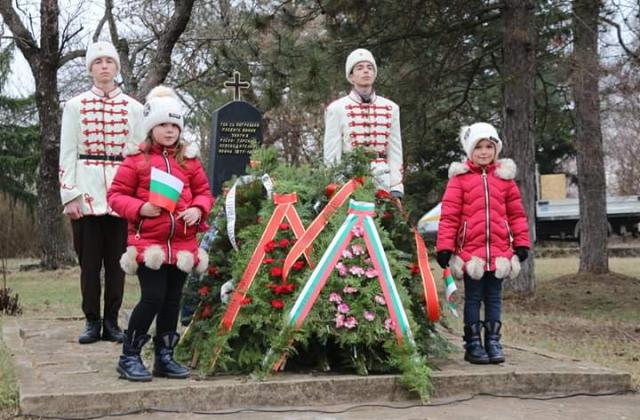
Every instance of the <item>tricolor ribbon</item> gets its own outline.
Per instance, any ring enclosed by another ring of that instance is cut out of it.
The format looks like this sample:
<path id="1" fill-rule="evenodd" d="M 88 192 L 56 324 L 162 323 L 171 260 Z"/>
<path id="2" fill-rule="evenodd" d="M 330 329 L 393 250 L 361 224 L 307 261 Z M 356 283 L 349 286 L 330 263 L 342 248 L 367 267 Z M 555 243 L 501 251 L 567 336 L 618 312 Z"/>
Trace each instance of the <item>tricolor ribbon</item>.
<path id="1" fill-rule="evenodd" d="M 370 203 L 351 200 L 349 204 L 348 216 L 336 234 L 299 295 L 288 315 L 288 324 L 295 328 L 299 328 L 307 317 L 317 298 L 341 256 L 343 250 L 349 245 L 355 227 L 363 228 L 364 232 L 363 236 L 374 267 L 378 273 L 378 279 L 383 292 L 398 341 L 406 340 L 413 343 L 413 338 L 405 311 L 392 276 L 385 253 L 373 220 L 374 210 L 374 204 Z"/>
<path id="2" fill-rule="evenodd" d="M 415 240 L 418 260 L 418 265 L 422 282 L 425 302 L 425 308 L 428 319 L 433 322 L 439 321 L 440 316 L 440 309 L 439 305 L 436 285 L 430 267 L 428 260 L 428 254 L 426 246 L 423 239 L 416 228 L 413 227 L 414 236 Z"/>
<path id="3" fill-rule="evenodd" d="M 327 204 L 310 225 L 302 236 L 291 248 L 283 264 L 283 269 L 282 278 L 286 281 L 289 272 L 293 265 L 307 248 L 308 248 L 322 231 L 331 217 L 335 212 L 339 208 L 344 204 L 349 197 L 358 187 L 364 183 L 364 180 L 361 176 L 350 180 L 336 193 L 333 195 Z"/>
<path id="4" fill-rule="evenodd" d="M 236 190 L 238 186 L 246 185 L 258 179 L 255 175 L 246 175 L 238 178 L 226 195 L 225 202 L 225 210 L 227 222 L 227 234 L 230 242 L 234 250 L 238 251 L 238 248 L 235 237 L 236 207 Z M 259 178 L 267 192 L 267 196 L 271 197 L 273 190 L 273 183 L 268 174 L 264 174 Z"/>

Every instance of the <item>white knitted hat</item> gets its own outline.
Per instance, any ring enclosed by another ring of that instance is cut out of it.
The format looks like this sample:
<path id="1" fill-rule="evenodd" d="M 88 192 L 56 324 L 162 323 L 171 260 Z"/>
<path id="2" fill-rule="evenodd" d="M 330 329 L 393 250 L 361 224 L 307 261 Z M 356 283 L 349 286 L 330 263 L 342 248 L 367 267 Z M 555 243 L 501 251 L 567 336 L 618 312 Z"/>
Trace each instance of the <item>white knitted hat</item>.
<path id="1" fill-rule="evenodd" d="M 345 74 L 348 81 L 351 82 L 349 77 L 355 65 L 360 62 L 368 62 L 373 65 L 375 74 L 377 75 L 377 66 L 374 58 L 371 52 L 365 49 L 359 48 L 350 53 L 346 60 L 345 69 Z"/>
<path id="2" fill-rule="evenodd" d="M 471 155 L 478 142 L 483 139 L 488 139 L 494 142 L 496 146 L 496 160 L 502 148 L 502 142 L 498 135 L 497 130 L 490 124 L 482 122 L 478 122 L 468 126 L 463 126 L 460 131 L 460 140 L 463 148 L 468 158 L 471 159 Z"/>
<path id="3" fill-rule="evenodd" d="M 169 123 L 176 124 L 182 132 L 184 125 L 184 119 L 182 109 L 177 96 L 174 90 L 166 86 L 160 85 L 152 89 L 146 98 L 147 102 L 145 103 L 143 113 L 143 128 L 145 133 L 149 133 L 155 126 L 164 123 Z"/>
<path id="4" fill-rule="evenodd" d="M 91 68 L 93 61 L 100 57 L 108 57 L 113 59 L 116 63 L 118 71 L 120 70 L 120 61 L 119 56 L 113 44 L 109 42 L 103 41 L 99 41 L 89 45 L 86 52 L 86 66 L 88 71 L 91 72 Z"/>

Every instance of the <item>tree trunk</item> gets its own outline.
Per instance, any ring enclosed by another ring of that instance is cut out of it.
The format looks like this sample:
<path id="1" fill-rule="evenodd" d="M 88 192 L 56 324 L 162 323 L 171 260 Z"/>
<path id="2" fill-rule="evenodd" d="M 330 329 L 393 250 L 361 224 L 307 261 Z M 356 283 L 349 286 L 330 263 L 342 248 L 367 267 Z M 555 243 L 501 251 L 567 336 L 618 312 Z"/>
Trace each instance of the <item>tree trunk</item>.
<path id="1" fill-rule="evenodd" d="M 26 58 L 34 77 L 36 84 L 35 96 L 40 126 L 41 155 L 37 185 L 38 200 L 37 211 L 37 224 L 40 247 L 41 264 L 44 269 L 56 269 L 68 262 L 71 257 L 62 216 L 62 208 L 59 196 L 58 165 L 60 126 L 60 116 L 57 83 L 57 70 L 60 63 L 58 18 L 59 8 L 56 0 L 42 0 L 40 7 L 40 47 L 36 42 L 32 35 L 23 24 L 10 0 L 0 0 L 0 13 L 11 30 L 16 40 L 16 44 Z"/>
<path id="2" fill-rule="evenodd" d="M 602 5 L 599 0 L 573 0 L 574 22 L 574 39 L 575 37 L 572 81 L 576 110 L 576 127 L 577 163 L 580 215 L 580 261 L 579 270 L 596 274 L 608 273 L 607 233 L 608 229 L 606 209 L 606 186 L 600 114 L 599 81 L 600 70 L 597 50 L 599 13 Z"/>
<path id="3" fill-rule="evenodd" d="M 533 0 L 504 0 L 502 19 L 504 33 L 503 38 L 504 64 L 503 69 L 504 127 L 503 138 L 505 149 L 503 154 L 513 158 L 518 168 L 517 183 L 521 191 L 523 203 L 528 219 L 532 246 L 535 235 L 535 203 L 536 199 L 535 182 L 535 142 L 533 136 L 535 60 L 536 39 L 535 8 Z M 534 252 L 533 245 L 530 256 L 523 264 L 521 273 L 517 279 L 508 282 L 508 286 L 520 292 L 533 293 L 535 289 Z"/>

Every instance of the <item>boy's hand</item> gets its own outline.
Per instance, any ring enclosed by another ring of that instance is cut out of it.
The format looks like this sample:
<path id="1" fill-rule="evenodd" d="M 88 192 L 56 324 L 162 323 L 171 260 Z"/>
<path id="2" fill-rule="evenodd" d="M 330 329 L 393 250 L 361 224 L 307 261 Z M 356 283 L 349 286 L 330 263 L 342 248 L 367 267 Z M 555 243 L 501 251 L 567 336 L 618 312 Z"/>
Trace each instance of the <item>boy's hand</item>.
<path id="1" fill-rule="evenodd" d="M 69 216 L 72 220 L 76 220 L 83 217 L 81 199 L 79 195 L 78 197 L 69 202 L 64 206 L 63 213 Z"/>
<path id="2" fill-rule="evenodd" d="M 178 214 L 178 217 L 183 219 L 188 226 L 191 226 L 195 224 L 200 220 L 202 212 L 198 207 L 191 207 Z"/>
<path id="3" fill-rule="evenodd" d="M 438 252 L 436 258 L 437 262 L 442 269 L 448 267 L 450 258 L 451 258 L 452 254 L 452 252 L 447 250 L 443 250 Z"/>
<path id="4" fill-rule="evenodd" d="M 140 216 L 151 218 L 157 217 L 161 214 L 162 210 L 161 208 L 149 202 L 145 202 L 142 207 L 141 207 L 139 212 Z"/>

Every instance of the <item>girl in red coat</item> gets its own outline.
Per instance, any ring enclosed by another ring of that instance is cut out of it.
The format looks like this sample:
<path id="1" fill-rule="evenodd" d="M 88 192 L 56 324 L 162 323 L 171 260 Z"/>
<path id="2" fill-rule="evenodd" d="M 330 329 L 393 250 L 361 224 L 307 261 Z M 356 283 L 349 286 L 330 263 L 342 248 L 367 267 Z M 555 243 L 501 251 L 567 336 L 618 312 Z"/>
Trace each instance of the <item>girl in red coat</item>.
<path id="1" fill-rule="evenodd" d="M 450 265 L 453 276 L 464 280 L 465 296 L 464 312 L 465 336 L 465 360 L 480 364 L 504 362 L 504 356 L 500 342 L 502 291 L 502 282 L 505 277 L 515 278 L 520 272 L 520 262 L 527 258 L 530 245 L 528 223 L 522 204 L 519 190 L 515 182 L 516 166 L 511 159 L 498 159 L 502 144 L 495 128 L 489 124 L 480 122 L 461 128 L 461 142 L 468 158 L 465 163 L 453 163 L 449 169 L 449 181 L 444 194 L 437 238 L 437 260 L 442 269 Z M 485 321 L 480 320 L 480 305 L 484 303 Z M 485 329 L 485 341 L 483 347 L 481 339 L 482 325 Z"/>
<path id="2" fill-rule="evenodd" d="M 156 334 L 154 338 L 155 358 L 153 375 L 172 378 L 188 378 L 190 371 L 173 359 L 173 350 L 179 338 L 176 328 L 183 285 L 187 275 L 193 269 L 203 273 L 208 265 L 208 255 L 197 247 L 196 233 L 207 229 L 205 221 L 213 203 L 207 177 L 197 156 L 197 148 L 186 147 L 180 136 L 184 126 L 181 107 L 173 90 L 162 85 L 151 91 L 144 107 L 143 127 L 147 137 L 138 149 L 131 151 L 118 170 L 108 193 L 108 203 L 114 211 L 128 220 L 128 247 L 120 262 L 125 273 L 138 275 L 141 291 L 140 300 L 132 312 L 117 369 L 122 377 L 132 381 L 150 381 L 152 376 L 143 364 L 140 355 L 141 349 L 150 338 L 148 331 L 154 318 L 156 319 Z M 168 211 L 150 202 L 151 168 L 157 169 L 182 181 L 183 186 L 174 210 Z"/>

